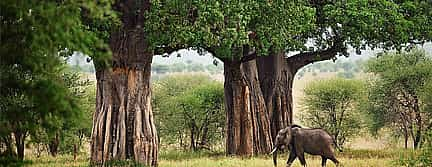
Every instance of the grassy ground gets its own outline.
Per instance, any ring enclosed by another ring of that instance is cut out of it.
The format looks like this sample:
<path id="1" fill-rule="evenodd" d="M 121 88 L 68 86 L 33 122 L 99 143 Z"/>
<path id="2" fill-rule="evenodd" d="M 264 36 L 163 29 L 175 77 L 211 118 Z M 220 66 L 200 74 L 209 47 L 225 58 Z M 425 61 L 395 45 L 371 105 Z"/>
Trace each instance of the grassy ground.
<path id="1" fill-rule="evenodd" d="M 233 157 L 227 157 L 220 153 L 208 153 L 204 152 L 198 153 L 192 153 L 170 151 L 170 152 L 160 152 L 159 165 L 161 167 L 273 167 L 272 163 L 271 156 L 262 156 L 249 158 Z M 336 155 L 344 167 L 389 167 L 394 166 L 393 160 L 399 158 L 401 154 L 406 154 L 406 151 L 392 150 L 348 150 Z M 37 158 L 33 156 L 27 156 L 25 163 L 12 165 L 13 166 L 19 166 L 19 165 L 37 167 L 77 166 L 89 166 L 88 154 L 81 154 L 75 162 L 72 155 L 61 155 L 54 158 L 47 155 Z M 318 167 L 321 163 L 321 159 L 316 156 L 307 156 L 306 159 L 309 167 Z M 278 159 L 278 167 L 284 167 L 287 159 L 287 153 L 280 155 Z M 297 158 L 292 166 L 296 167 L 300 167 L 300 164 Z M 336 166 L 330 161 L 328 161 L 328 166 Z M 121 163 L 116 165 L 121 165 Z"/>

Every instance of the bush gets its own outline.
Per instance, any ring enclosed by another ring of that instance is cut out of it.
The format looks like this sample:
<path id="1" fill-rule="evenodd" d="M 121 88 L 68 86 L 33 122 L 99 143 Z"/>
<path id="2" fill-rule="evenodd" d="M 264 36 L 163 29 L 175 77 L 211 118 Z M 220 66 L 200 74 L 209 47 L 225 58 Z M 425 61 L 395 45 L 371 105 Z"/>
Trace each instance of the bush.
<path id="1" fill-rule="evenodd" d="M 363 82 L 356 80 L 352 80 L 335 78 L 333 79 L 316 81 L 308 85 L 305 89 L 305 97 L 303 103 L 304 114 L 302 115 L 302 119 L 305 124 L 312 127 L 318 127 L 326 129 L 335 139 L 338 146 L 342 146 L 348 138 L 357 134 L 361 125 L 362 116 L 359 111 L 360 109 L 360 100 L 363 96 Z"/>

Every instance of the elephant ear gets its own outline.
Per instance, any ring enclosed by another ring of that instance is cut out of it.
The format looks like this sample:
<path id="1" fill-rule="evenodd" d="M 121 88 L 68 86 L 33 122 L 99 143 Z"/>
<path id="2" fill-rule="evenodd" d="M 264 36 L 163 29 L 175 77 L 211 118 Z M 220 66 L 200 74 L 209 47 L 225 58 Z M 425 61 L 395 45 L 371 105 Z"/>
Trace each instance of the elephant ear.
<path id="1" fill-rule="evenodd" d="M 279 131 L 280 136 L 281 135 L 285 135 L 287 133 L 288 129 L 286 128 Z"/>
<path id="2" fill-rule="evenodd" d="M 292 137 L 296 136 L 301 130 L 300 128 L 295 127 L 291 129 L 291 131 Z"/>
<path id="3" fill-rule="evenodd" d="M 285 135 L 285 139 L 284 139 L 286 144 L 288 145 L 291 141 L 293 136 L 292 135 L 292 129 L 290 128 L 285 128 L 287 129 L 283 129 L 285 130 L 285 134 L 283 135 Z"/>

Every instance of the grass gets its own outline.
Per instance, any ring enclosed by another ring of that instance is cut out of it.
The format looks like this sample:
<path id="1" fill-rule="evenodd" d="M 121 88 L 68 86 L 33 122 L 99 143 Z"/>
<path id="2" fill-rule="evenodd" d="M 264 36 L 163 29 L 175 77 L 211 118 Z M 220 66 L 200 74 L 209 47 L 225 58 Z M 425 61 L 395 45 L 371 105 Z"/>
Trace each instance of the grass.
<path id="1" fill-rule="evenodd" d="M 174 161 L 170 160 L 166 161 L 161 161 L 160 164 L 161 167 L 193 167 L 197 166 L 202 167 L 269 167 L 273 166 L 271 158 L 247 158 L 245 159 L 228 157 L 230 158 L 217 159 L 207 158 L 193 159 L 181 161 Z M 375 166 L 379 167 L 388 166 L 392 166 L 392 160 L 388 158 L 382 159 L 356 159 L 340 158 L 339 160 L 341 161 L 344 167 L 371 167 Z M 321 159 L 315 158 L 308 158 L 306 159 L 308 166 L 312 167 L 317 166 L 321 166 Z M 284 167 L 286 162 L 286 158 L 280 157 L 278 159 L 278 167 Z M 297 167 L 301 166 L 297 159 L 292 166 Z M 333 163 L 329 162 L 327 166 L 335 166 Z"/>
<path id="2" fill-rule="evenodd" d="M 272 167 L 273 163 L 270 155 L 263 155 L 256 157 L 245 158 L 239 157 L 230 157 L 224 156 L 224 154 L 220 152 L 193 152 L 195 153 L 176 151 L 161 151 L 159 155 L 159 166 L 162 167 Z M 402 155 L 406 155 L 412 153 L 412 151 L 398 150 L 347 150 L 341 153 L 337 153 L 337 157 L 344 167 L 389 167 L 394 166 L 393 161 Z M 38 158 L 30 155 L 26 157 L 25 163 L 8 164 L 7 166 L 21 166 L 44 167 L 71 166 L 89 166 L 88 154 L 80 154 L 75 162 L 72 155 L 60 155 L 55 158 L 47 155 Z M 306 160 L 309 167 L 317 167 L 321 165 L 321 160 L 319 156 L 307 156 Z M 278 167 L 284 167 L 287 159 L 287 153 L 281 153 L 278 158 Z M 301 166 L 297 158 L 294 162 L 293 167 L 299 167 Z M 327 161 L 327 166 L 335 166 L 331 161 Z M 123 163 L 116 163 L 120 167 Z"/>

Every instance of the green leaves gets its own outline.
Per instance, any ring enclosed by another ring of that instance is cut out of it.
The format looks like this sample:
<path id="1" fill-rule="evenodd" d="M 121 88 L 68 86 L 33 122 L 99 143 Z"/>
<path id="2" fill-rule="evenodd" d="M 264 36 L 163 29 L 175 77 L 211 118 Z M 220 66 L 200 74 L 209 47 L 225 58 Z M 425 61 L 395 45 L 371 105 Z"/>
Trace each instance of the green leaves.
<path id="1" fill-rule="evenodd" d="M 96 2 L 67 0 L 63 1 L 55 1 L 51 0 L 41 1 L 3 0 L 0 4 L 0 95 L 0 126 L 4 128 L 5 133 L 0 134 L 8 136 L 14 131 L 37 133 L 37 129 L 43 129 L 52 134 L 64 127 L 68 119 L 76 118 L 81 107 L 78 101 L 79 91 L 71 87 L 79 87 L 77 75 L 65 72 L 64 59 L 76 52 L 87 54 L 98 60 L 105 60 L 109 54 L 108 45 L 101 35 L 86 21 L 93 20 L 115 22 L 115 15 L 111 10 L 111 1 L 105 0 Z"/>
<path id="2" fill-rule="evenodd" d="M 419 43 L 432 40 L 432 29 L 430 25 L 432 21 L 432 4 L 424 1 L 357 0 L 347 1 L 226 1 L 204 1 L 200 0 L 174 1 L 159 0 L 152 2 L 153 7 L 147 14 L 147 23 L 144 29 L 149 35 L 149 40 L 152 47 L 165 46 L 184 48 L 202 48 L 214 53 L 216 57 L 237 59 L 243 46 L 247 46 L 255 48 L 259 55 L 267 55 L 270 50 L 277 51 L 311 51 L 315 49 L 323 49 L 330 48 L 337 40 L 342 41 L 342 48 L 347 48 L 348 44 L 359 50 L 368 48 L 401 49 L 412 43 Z M 314 46 L 308 49 L 306 43 L 308 42 Z M 343 49 L 340 53 L 347 54 Z"/>
<path id="3" fill-rule="evenodd" d="M 415 50 L 411 52 L 392 53 L 385 54 L 369 61 L 367 65 L 367 71 L 376 75 L 376 76 L 369 86 L 369 106 L 368 110 L 373 119 L 376 126 L 372 127 L 375 131 L 384 126 L 389 125 L 394 122 L 400 122 L 398 115 L 401 113 L 412 112 L 411 107 L 405 108 L 402 104 L 407 103 L 412 105 L 408 106 L 420 105 L 420 113 L 427 113 L 430 108 L 431 101 L 429 97 L 431 92 L 430 85 L 432 78 L 432 60 L 430 56 L 426 56 L 423 51 Z M 426 122 L 431 120 L 426 114 L 422 119 Z M 419 103 L 413 102 L 413 97 L 418 98 Z"/>
<path id="4" fill-rule="evenodd" d="M 268 52 L 272 48 L 282 50 L 287 46 L 293 46 L 300 45 L 293 39 L 301 33 L 307 31 L 312 27 L 313 13 L 313 9 L 306 6 L 306 1 L 295 2 L 285 1 L 275 1 L 271 2 L 265 1 L 213 1 L 190 0 L 186 1 L 152 1 L 153 8 L 146 15 L 148 22 L 144 29 L 149 35 L 149 42 L 153 47 L 162 46 L 179 46 L 184 48 L 193 47 L 203 48 L 215 53 L 217 57 L 229 58 L 242 53 L 238 51 L 246 45 L 256 47 L 260 55 Z"/>
<path id="5" fill-rule="evenodd" d="M 303 103 L 305 113 L 303 113 L 303 122 L 310 126 L 323 128 L 329 131 L 334 137 L 340 147 L 352 136 L 358 134 L 358 130 L 362 124 L 362 118 L 360 104 L 364 96 L 364 85 L 362 81 L 356 80 L 352 80 L 337 78 L 332 79 L 316 81 L 308 85 L 305 89 L 305 97 Z"/>
<path id="6" fill-rule="evenodd" d="M 162 79 L 153 84 L 153 99 L 152 103 L 157 121 L 158 132 L 162 139 L 162 144 L 169 144 L 180 143 L 180 146 L 184 147 L 185 145 L 184 141 L 189 139 L 192 130 L 194 132 L 195 140 L 201 142 L 204 132 L 207 137 L 208 144 L 220 140 L 220 135 L 223 133 L 220 128 L 224 127 L 225 119 L 223 97 L 223 88 L 222 84 L 212 80 L 209 77 L 201 75 L 173 75 Z M 204 128 L 208 128 L 208 132 L 205 132 Z"/>

